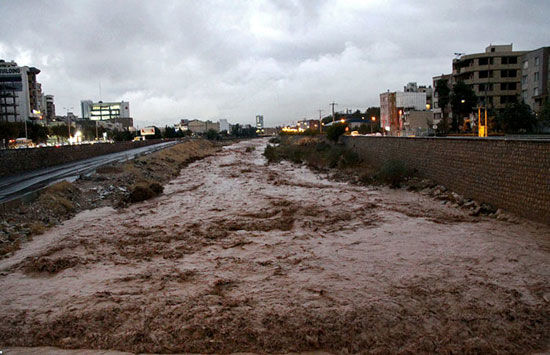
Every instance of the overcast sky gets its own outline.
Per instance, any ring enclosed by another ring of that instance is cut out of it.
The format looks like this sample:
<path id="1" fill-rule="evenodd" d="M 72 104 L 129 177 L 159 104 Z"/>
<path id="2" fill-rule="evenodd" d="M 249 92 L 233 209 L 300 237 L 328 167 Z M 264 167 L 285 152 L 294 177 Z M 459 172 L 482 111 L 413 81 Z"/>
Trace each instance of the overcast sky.
<path id="1" fill-rule="evenodd" d="M 74 107 L 75 114 L 80 115 L 80 99 L 99 100 L 99 86 L 102 101 L 128 100 L 137 126 L 175 124 L 180 118 L 227 119 L 231 122 L 252 123 L 256 114 L 263 114 L 267 127 L 318 116 L 318 108 L 329 114 L 332 100 L 338 103 L 337 110 L 379 106 L 379 92 L 400 90 L 410 81 L 431 85 L 432 76 L 450 72 L 454 52 L 481 53 L 487 45 L 513 43 L 515 50 L 528 50 L 550 45 L 550 0 L 390 1 L 348 0 L 334 1 L 204 1 L 155 1 L 83 0 L 51 1 L 0 0 L 0 58 L 42 69 L 38 77 L 45 93 L 55 95 L 57 114 L 64 114 L 63 107 Z"/>

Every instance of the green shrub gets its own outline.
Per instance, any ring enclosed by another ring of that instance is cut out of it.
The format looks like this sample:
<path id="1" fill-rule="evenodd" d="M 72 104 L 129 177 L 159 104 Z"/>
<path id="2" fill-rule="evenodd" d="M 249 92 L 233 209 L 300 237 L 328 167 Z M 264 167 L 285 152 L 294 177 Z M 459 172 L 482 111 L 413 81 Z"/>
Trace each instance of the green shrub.
<path id="1" fill-rule="evenodd" d="M 388 184 L 392 187 L 399 187 L 404 180 L 411 175 L 411 172 L 408 170 L 403 162 L 398 160 L 391 160 L 385 162 L 381 168 L 377 175 L 377 179 L 382 182 Z"/>

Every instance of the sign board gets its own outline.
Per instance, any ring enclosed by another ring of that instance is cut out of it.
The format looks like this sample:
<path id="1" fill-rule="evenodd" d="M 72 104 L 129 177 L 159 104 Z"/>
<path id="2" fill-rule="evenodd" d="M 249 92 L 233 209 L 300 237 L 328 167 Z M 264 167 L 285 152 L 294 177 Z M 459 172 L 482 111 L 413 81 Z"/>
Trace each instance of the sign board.
<path id="1" fill-rule="evenodd" d="M 144 127 L 146 128 L 141 128 L 140 133 L 142 136 L 149 135 L 154 135 L 155 133 L 155 127 Z"/>

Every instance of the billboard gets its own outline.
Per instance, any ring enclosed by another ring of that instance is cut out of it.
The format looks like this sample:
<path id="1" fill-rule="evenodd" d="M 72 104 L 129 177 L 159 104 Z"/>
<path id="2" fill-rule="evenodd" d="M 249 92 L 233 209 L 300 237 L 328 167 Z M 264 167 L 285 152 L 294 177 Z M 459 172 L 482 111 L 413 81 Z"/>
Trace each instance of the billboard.
<path id="1" fill-rule="evenodd" d="M 144 127 L 146 128 L 141 128 L 140 133 L 140 135 L 144 136 L 149 135 L 155 135 L 155 127 Z"/>

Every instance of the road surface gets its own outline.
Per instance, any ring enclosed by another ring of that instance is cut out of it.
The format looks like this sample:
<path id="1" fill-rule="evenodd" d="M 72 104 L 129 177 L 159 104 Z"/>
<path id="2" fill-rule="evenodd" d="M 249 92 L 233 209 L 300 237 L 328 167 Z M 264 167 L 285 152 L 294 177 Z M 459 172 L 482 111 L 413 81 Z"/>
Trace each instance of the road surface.
<path id="1" fill-rule="evenodd" d="M 178 141 L 171 141 L 157 144 L 99 156 L 87 159 L 28 172 L 18 175 L 0 178 L 0 203 L 5 202 L 22 197 L 56 182 L 63 180 L 73 180 L 82 174 L 88 174 L 103 165 L 119 161 L 123 161 L 131 159 L 142 154 L 147 154 L 167 147 L 176 144 Z"/>

